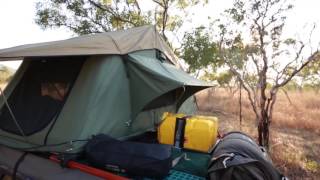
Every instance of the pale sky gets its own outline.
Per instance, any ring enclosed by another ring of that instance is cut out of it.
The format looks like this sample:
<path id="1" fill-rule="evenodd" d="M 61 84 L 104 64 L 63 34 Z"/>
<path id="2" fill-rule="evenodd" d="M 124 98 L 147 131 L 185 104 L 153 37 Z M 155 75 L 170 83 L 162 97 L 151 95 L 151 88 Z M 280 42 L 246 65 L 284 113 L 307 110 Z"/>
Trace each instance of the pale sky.
<path id="1" fill-rule="evenodd" d="M 35 3 L 39 0 L 0 0 L 0 22 L 1 26 L 0 31 L 0 49 L 25 44 L 49 41 L 65 39 L 74 36 L 74 34 L 64 29 L 43 30 L 34 23 L 35 13 Z M 285 29 L 286 36 L 299 34 L 301 38 L 306 35 L 303 30 L 303 26 L 306 24 L 318 23 L 320 25 L 320 16 L 319 14 L 320 0 L 296 0 L 294 4 L 295 6 L 294 10 L 290 14 Z M 192 23 L 187 22 L 179 33 L 183 33 L 183 31 L 188 30 L 203 24 L 208 24 L 207 16 L 215 18 L 226 8 L 232 4 L 232 0 L 209 0 L 209 4 L 205 7 L 194 7 L 189 17 L 192 17 Z M 315 39 L 320 39 L 320 27 L 314 32 Z M 17 63 L 4 63 L 12 68 L 17 68 Z M 146 3 L 140 5 L 145 7 L 150 6 L 150 3 L 145 0 Z"/>

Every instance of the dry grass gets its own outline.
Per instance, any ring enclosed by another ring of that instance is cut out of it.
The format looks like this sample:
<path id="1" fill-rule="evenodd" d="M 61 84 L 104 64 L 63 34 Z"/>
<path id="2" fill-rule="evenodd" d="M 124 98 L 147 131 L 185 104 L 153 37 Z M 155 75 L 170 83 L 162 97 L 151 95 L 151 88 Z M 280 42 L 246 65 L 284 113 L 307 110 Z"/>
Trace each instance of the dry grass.
<path id="1" fill-rule="evenodd" d="M 274 110 L 274 116 L 271 128 L 271 143 L 270 152 L 276 166 L 291 179 L 319 179 L 320 175 L 320 96 L 313 92 L 288 92 L 291 104 L 283 92 L 280 91 L 278 97 Z M 240 130 L 245 132 L 257 139 L 257 132 L 255 118 L 248 100 L 244 96 L 243 105 L 243 121 L 240 127 L 238 115 L 239 109 L 238 98 L 237 94 L 233 95 L 222 89 L 211 90 L 198 93 L 197 98 L 200 111 L 201 114 L 212 114 L 220 118 L 220 131 L 225 132 L 235 130 Z"/>
<path id="2" fill-rule="evenodd" d="M 290 92 L 288 97 L 292 100 L 292 104 L 287 100 L 283 94 L 280 94 L 278 101 L 275 105 L 274 120 L 273 125 L 276 126 L 281 127 L 285 126 L 297 129 L 304 129 L 312 131 L 316 133 L 320 134 L 320 96 L 312 91 L 306 92 Z"/>

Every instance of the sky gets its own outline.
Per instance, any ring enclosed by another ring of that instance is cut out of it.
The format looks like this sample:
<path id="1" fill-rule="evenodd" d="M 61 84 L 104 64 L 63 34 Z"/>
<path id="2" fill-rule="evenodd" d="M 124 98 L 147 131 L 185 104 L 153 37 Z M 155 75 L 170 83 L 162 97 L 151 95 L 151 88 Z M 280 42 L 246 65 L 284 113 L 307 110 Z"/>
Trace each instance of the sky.
<path id="1" fill-rule="evenodd" d="M 25 44 L 57 40 L 69 38 L 75 36 L 73 33 L 63 28 L 59 29 L 43 30 L 34 22 L 35 16 L 35 5 L 38 0 L 0 0 L 0 49 Z M 295 36 L 299 35 L 302 38 L 307 35 L 303 27 L 308 24 L 317 23 L 320 25 L 320 18 L 319 14 L 320 0 L 294 0 L 295 9 L 289 14 L 287 23 L 283 32 L 288 36 Z M 182 33 L 203 24 L 208 24 L 207 16 L 216 17 L 226 9 L 232 5 L 232 0 L 209 0 L 209 4 L 204 7 L 199 6 L 192 9 L 189 17 L 192 17 L 192 23 L 187 22 L 183 29 L 178 33 Z M 19 62 L 7 62 L 4 64 L 17 69 Z M 147 8 L 151 6 L 150 0 L 143 0 L 142 7 Z M 314 39 L 320 39 L 320 27 L 314 32 Z"/>

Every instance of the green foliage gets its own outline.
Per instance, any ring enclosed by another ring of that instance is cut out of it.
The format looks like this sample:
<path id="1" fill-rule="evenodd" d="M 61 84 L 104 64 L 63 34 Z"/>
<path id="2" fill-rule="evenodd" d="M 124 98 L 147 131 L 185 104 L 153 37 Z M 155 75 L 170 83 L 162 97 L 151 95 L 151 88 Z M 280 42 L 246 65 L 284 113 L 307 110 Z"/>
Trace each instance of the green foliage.
<path id="1" fill-rule="evenodd" d="M 301 85 L 300 85 L 294 80 L 291 81 L 283 87 L 285 90 L 291 91 L 295 91 L 301 89 Z"/>
<path id="2" fill-rule="evenodd" d="M 227 87 L 230 83 L 234 76 L 233 75 L 230 71 L 225 71 L 227 72 L 220 73 L 216 78 L 217 81 L 221 87 Z"/>
<path id="3" fill-rule="evenodd" d="M 182 12 L 179 14 L 186 14 L 185 9 L 194 5 L 201 3 L 206 4 L 207 0 L 151 0 L 156 5 L 156 9 L 146 9 L 148 10 L 141 9 L 140 4 L 144 2 L 141 0 L 118 0 L 114 1 L 110 0 L 40 0 L 36 6 L 36 17 L 35 22 L 44 29 L 64 27 L 79 35 L 84 34 L 104 32 L 140 26 L 144 25 L 155 24 L 166 40 L 165 31 L 174 31 L 182 25 L 184 15 L 169 15 L 169 10 L 172 9 Z"/>
<path id="4" fill-rule="evenodd" d="M 305 68 L 301 71 L 299 75 L 306 78 L 313 75 L 318 75 L 319 79 L 320 77 L 320 59 L 316 59 Z"/>
<path id="5" fill-rule="evenodd" d="M 210 37 L 208 33 L 206 32 L 205 31 L 204 27 L 198 27 L 194 31 L 190 33 L 186 33 L 184 36 L 183 44 L 182 45 L 183 49 L 182 53 L 181 58 L 185 60 L 186 63 L 188 63 L 190 72 L 194 72 L 199 69 L 211 67 L 213 68 L 217 67 L 222 64 L 222 62 L 217 55 L 217 48 L 216 43 L 212 42 Z"/>
<path id="6" fill-rule="evenodd" d="M 284 40 L 284 43 L 288 45 L 296 44 L 296 40 L 292 38 L 287 38 L 289 39 Z"/>
<path id="7" fill-rule="evenodd" d="M 205 71 L 204 75 L 203 75 L 199 78 L 204 81 L 211 82 L 216 81 L 218 76 L 216 73 L 210 73 L 206 71 Z"/>
<path id="8" fill-rule="evenodd" d="M 307 67 L 302 70 L 299 74 L 299 75 L 302 79 L 304 83 L 303 84 L 303 88 L 306 89 L 310 89 L 318 91 L 320 90 L 320 59 L 316 59 L 314 61 L 309 64 L 308 65 Z M 317 57 L 319 58 L 319 56 Z"/>
<path id="9" fill-rule="evenodd" d="M 235 1 L 233 6 L 235 6 L 231 8 L 226 10 L 225 12 L 230 15 L 233 20 L 234 21 L 238 23 L 242 22 L 244 20 L 246 11 L 245 12 L 244 5 L 245 7 L 245 2 L 243 1 Z M 254 8 L 255 9 L 256 9 L 255 5 Z"/>
<path id="10" fill-rule="evenodd" d="M 284 39 L 281 38 L 284 25 L 285 25 L 286 16 L 288 11 L 294 7 L 287 2 L 278 0 L 252 1 L 254 0 L 247 1 L 245 0 L 235 0 L 232 8 L 226 10 L 223 19 L 228 22 L 218 25 L 220 33 L 219 36 L 224 38 L 224 46 L 232 46 L 236 39 L 239 34 L 246 34 L 250 31 L 249 38 L 250 42 L 248 43 L 252 46 L 257 47 L 261 47 L 256 53 L 261 57 L 266 54 L 270 54 L 274 58 L 287 51 L 282 51 L 283 45 L 292 46 L 297 44 L 296 40 L 292 38 Z"/>
<path id="11" fill-rule="evenodd" d="M 201 26 L 189 33 L 185 33 L 184 38 L 182 45 L 183 49 L 181 54 L 181 58 L 185 60 L 186 63 L 188 63 L 190 72 L 194 72 L 200 69 L 206 69 L 206 74 L 202 77 L 206 80 L 213 81 L 217 81 L 221 86 L 225 86 L 228 83 L 234 78 L 234 74 L 229 71 L 218 75 L 215 74 L 216 69 L 225 66 L 225 58 L 234 66 L 238 68 L 243 68 L 244 62 L 247 61 L 249 52 L 250 54 L 257 50 L 253 47 L 244 45 L 242 38 L 239 34 L 228 48 L 220 48 L 219 43 L 212 40 L 213 39 L 205 27 Z M 218 27 L 223 31 L 227 29 L 222 25 Z"/>
<path id="12" fill-rule="evenodd" d="M 45 29 L 50 28 L 65 27 L 69 29 L 77 34 L 82 34 L 95 33 L 114 30 L 117 29 L 122 29 L 137 26 L 139 26 L 151 23 L 149 16 L 139 13 L 139 7 L 135 3 L 135 1 L 113 1 L 116 3 L 112 3 L 108 1 L 104 1 L 105 4 L 102 4 L 101 1 L 93 0 L 51 0 L 47 1 L 41 1 L 37 3 L 36 8 L 37 9 L 36 16 L 36 23 Z"/>
<path id="13" fill-rule="evenodd" d="M 224 72 L 218 74 L 206 71 L 205 70 L 205 74 L 200 78 L 203 80 L 211 82 L 216 81 L 218 83 L 220 87 L 229 87 L 230 84 L 234 77 L 235 76 L 231 73 L 233 72 L 228 71 Z"/>
<path id="14" fill-rule="evenodd" d="M 225 48 L 218 52 L 221 57 L 224 53 L 224 58 L 225 58 L 231 63 L 229 64 L 239 69 L 243 69 L 245 64 L 245 62 L 247 62 L 249 54 L 254 52 L 255 51 L 254 47 L 250 46 L 247 45 L 247 46 L 244 45 L 243 40 L 240 34 L 238 34 L 234 39 L 232 43 L 229 47 Z M 230 43 L 232 42 L 227 42 Z"/>

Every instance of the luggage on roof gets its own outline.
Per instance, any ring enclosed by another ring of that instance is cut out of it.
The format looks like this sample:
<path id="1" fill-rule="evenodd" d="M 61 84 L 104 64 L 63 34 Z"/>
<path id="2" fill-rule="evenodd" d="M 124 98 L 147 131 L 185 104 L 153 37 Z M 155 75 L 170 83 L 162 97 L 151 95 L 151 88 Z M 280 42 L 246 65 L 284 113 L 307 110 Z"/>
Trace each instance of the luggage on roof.
<path id="1" fill-rule="evenodd" d="M 95 136 L 90 140 L 86 146 L 85 154 L 88 161 L 91 165 L 101 168 L 117 172 L 124 173 L 135 176 L 142 177 L 163 178 L 168 175 L 172 165 L 171 152 L 171 146 L 159 144 L 150 144 L 138 142 L 122 141 L 117 140 L 110 137 L 106 135 L 102 134 Z"/>

